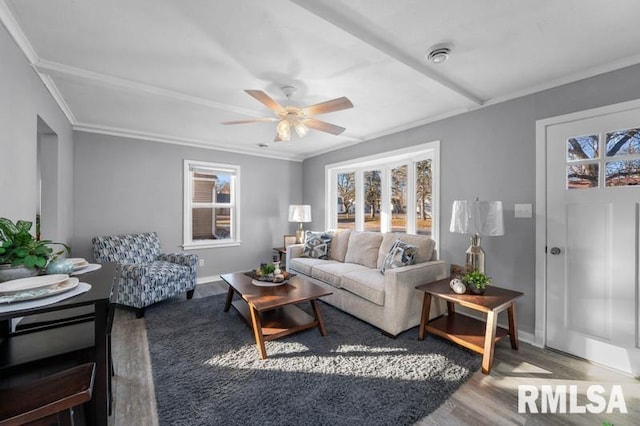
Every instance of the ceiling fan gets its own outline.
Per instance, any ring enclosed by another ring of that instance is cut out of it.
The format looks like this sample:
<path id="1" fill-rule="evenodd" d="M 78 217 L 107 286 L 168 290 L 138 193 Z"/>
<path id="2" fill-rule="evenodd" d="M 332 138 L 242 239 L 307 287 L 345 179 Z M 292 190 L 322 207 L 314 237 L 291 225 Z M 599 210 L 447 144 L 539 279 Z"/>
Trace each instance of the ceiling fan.
<path id="1" fill-rule="evenodd" d="M 313 118 L 314 116 L 351 108 L 354 106 L 348 98 L 342 97 L 300 108 L 293 106 L 288 106 L 284 107 L 264 92 L 260 90 L 245 90 L 245 92 L 275 112 L 278 117 L 266 117 L 251 119 L 222 122 L 226 125 L 266 122 L 277 122 L 275 142 L 290 140 L 292 127 L 300 138 L 304 137 L 308 132 L 310 128 L 337 135 L 341 134 L 346 128 Z M 288 100 L 297 89 L 293 86 L 285 86 L 281 88 Z"/>

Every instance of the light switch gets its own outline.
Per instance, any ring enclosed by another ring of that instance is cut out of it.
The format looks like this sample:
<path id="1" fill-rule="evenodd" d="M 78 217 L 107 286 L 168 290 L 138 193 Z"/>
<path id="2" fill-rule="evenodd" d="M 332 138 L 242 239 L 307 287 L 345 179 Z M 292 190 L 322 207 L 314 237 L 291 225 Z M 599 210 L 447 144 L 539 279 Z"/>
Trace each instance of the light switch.
<path id="1" fill-rule="evenodd" d="M 532 204 L 515 204 L 514 207 L 515 214 L 515 218 L 532 218 Z"/>

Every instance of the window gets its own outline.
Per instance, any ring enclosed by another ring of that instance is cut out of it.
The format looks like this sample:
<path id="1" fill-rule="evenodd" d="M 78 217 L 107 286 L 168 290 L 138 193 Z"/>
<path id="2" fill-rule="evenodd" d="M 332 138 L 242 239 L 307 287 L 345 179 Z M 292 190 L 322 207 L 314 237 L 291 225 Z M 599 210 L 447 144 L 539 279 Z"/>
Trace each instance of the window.
<path id="1" fill-rule="evenodd" d="M 437 241 L 437 188 L 439 149 L 439 142 L 432 142 L 418 146 L 342 163 L 326 166 L 326 180 L 327 208 L 326 225 L 327 229 L 341 228 L 362 231 L 401 232 L 430 235 Z"/>
<path id="2" fill-rule="evenodd" d="M 206 248 L 235 245 L 240 244 L 239 227 L 239 166 L 184 160 L 184 248 Z"/>
<path id="3" fill-rule="evenodd" d="M 604 171 L 604 187 L 611 187 L 635 186 L 640 185 L 640 128 L 632 128 L 597 134 L 571 137 L 567 141 L 567 189 L 600 188 L 602 183 L 601 171 Z M 602 149 L 604 155 L 599 155 Z"/>

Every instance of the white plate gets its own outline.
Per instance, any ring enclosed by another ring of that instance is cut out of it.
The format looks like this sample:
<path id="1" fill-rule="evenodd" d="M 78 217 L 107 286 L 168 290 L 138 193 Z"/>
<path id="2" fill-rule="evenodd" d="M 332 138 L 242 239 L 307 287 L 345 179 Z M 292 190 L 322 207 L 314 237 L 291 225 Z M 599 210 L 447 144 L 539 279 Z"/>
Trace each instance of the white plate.
<path id="1" fill-rule="evenodd" d="M 7 281 L 3 283 L 0 283 L 0 295 L 7 295 L 22 291 L 51 287 L 56 285 L 69 279 L 69 276 L 65 274 L 55 274 L 51 275 L 45 275 L 19 279 Z"/>
<path id="2" fill-rule="evenodd" d="M 85 267 L 89 265 L 89 263 L 86 259 L 82 258 L 68 258 L 67 260 L 73 261 L 72 262 L 74 271 Z"/>
<path id="3" fill-rule="evenodd" d="M 286 283 L 288 281 L 286 280 L 279 282 L 263 281 L 255 280 L 256 279 L 252 280 L 252 284 L 256 285 L 257 286 L 269 287 L 278 286 Z"/>
<path id="4" fill-rule="evenodd" d="M 8 303 L 26 301 L 51 296 L 74 289 L 79 283 L 79 279 L 72 277 L 53 286 L 45 288 L 39 288 L 21 291 L 12 294 L 0 296 L 0 303 Z"/>

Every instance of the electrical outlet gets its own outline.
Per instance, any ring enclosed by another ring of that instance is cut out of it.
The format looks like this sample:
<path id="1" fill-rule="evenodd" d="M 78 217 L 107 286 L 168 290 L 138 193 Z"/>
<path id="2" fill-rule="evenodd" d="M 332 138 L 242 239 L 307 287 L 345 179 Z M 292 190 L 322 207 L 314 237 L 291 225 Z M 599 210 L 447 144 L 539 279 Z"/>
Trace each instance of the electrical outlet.
<path id="1" fill-rule="evenodd" d="M 202 267 L 203 267 L 205 263 L 204 259 L 200 258 L 202 259 L 199 259 L 199 266 Z"/>

